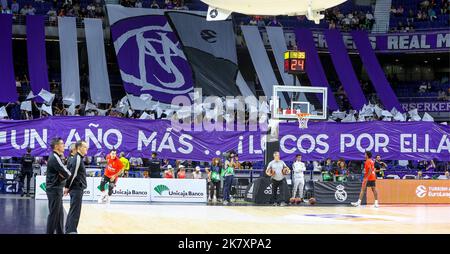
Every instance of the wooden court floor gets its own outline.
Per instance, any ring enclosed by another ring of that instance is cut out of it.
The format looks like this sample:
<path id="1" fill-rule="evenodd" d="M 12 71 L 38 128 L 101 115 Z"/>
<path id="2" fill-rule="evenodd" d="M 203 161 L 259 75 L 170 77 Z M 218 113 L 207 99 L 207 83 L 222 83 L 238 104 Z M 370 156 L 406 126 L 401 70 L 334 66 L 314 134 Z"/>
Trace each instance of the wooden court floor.
<path id="1" fill-rule="evenodd" d="M 196 205 L 152 204 L 113 203 L 108 205 L 92 203 L 84 203 L 78 229 L 80 233 L 158 233 L 162 234 L 179 233 L 183 234 L 204 233 L 216 233 L 220 234 L 241 233 L 301 233 L 316 234 L 325 233 L 450 233 L 450 206 L 441 205 L 417 206 L 383 206 L 376 208 L 369 206 L 356 208 L 345 206 L 295 206 L 289 207 L 251 206 L 216 206 Z M 69 210 L 69 203 L 64 203 L 65 209 Z"/>

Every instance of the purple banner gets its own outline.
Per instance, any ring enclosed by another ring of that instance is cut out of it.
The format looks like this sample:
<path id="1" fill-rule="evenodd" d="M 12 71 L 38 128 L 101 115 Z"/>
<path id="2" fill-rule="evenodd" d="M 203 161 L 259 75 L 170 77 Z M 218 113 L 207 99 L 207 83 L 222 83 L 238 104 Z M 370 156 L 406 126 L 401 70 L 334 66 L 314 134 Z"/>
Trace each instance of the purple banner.
<path id="1" fill-rule="evenodd" d="M 45 23 L 44 16 L 32 15 L 26 15 L 27 43 L 28 67 L 31 87 L 34 95 L 38 95 L 42 88 L 43 89 L 50 91 L 46 58 L 45 37 Z M 44 102 L 39 96 L 35 99 L 39 102 Z"/>
<path id="2" fill-rule="evenodd" d="M 187 96 L 193 89 L 194 82 L 192 70 L 186 57 L 183 51 L 181 43 L 164 15 L 148 15 L 144 16 L 129 17 L 116 22 L 111 27 L 111 32 L 117 56 L 119 67 L 126 92 L 135 95 L 148 94 L 152 95 L 153 100 L 165 103 L 170 103 L 175 96 L 182 95 Z"/>
<path id="3" fill-rule="evenodd" d="M 15 102 L 18 100 L 18 96 L 15 83 L 14 68 L 13 61 L 12 38 L 12 15 L 8 14 L 0 14 L 0 91 L 0 101 L 5 103 L 10 102 Z"/>
<path id="4" fill-rule="evenodd" d="M 5 156 L 22 156 L 28 147 L 32 147 L 34 156 L 45 156 L 50 152 L 49 143 L 52 138 L 58 136 L 63 138 L 67 147 L 77 140 L 86 140 L 90 146 L 89 155 L 105 154 L 114 147 L 128 156 L 149 157 L 152 151 L 158 152 L 161 158 L 207 161 L 232 149 L 238 153 L 241 161 L 262 161 L 264 145 L 261 141 L 266 139 L 259 131 L 186 131 L 178 132 L 171 128 L 171 122 L 166 120 L 144 120 L 108 117 L 50 117 L 42 119 L 25 121 L 16 121 L 0 120 L 0 155 Z M 364 160 L 364 151 L 369 150 L 387 160 L 428 160 L 435 159 L 443 161 L 450 161 L 450 126 L 427 122 L 393 122 L 376 121 L 372 122 L 350 123 L 311 122 L 308 129 L 300 130 L 296 123 L 281 123 L 279 132 L 280 150 L 283 160 L 293 160 L 296 154 L 302 153 L 304 160 L 323 160 L 329 157 L 335 160 L 341 158 L 349 160 Z"/>
<path id="5" fill-rule="evenodd" d="M 315 160 L 322 161 L 329 157 L 334 160 L 341 158 L 348 160 L 364 160 L 364 153 L 367 149 L 372 152 L 374 156 L 378 154 L 385 160 L 429 160 L 434 159 L 442 161 L 450 161 L 450 126 L 443 125 L 430 122 L 396 122 L 375 121 L 371 122 L 345 123 L 321 122 L 310 122 L 307 129 L 299 129 L 297 124 L 285 123 L 280 123 L 280 152 L 283 160 L 294 160 L 296 154 L 302 154 L 303 160 Z"/>
<path id="6" fill-rule="evenodd" d="M 450 102 L 411 102 L 409 103 L 401 103 L 403 111 L 407 111 L 415 109 L 416 109 L 420 112 L 450 112 Z"/>
<path id="7" fill-rule="evenodd" d="M 177 132 L 171 128 L 171 122 L 166 120 L 143 120 L 108 117 L 51 117 L 42 119 L 26 121 L 12 121 L 0 120 L 0 156 L 24 156 L 27 147 L 32 147 L 34 156 L 47 156 L 50 150 L 49 145 L 51 139 L 58 136 L 64 139 L 66 147 L 80 139 L 89 142 L 89 155 L 106 154 L 114 147 L 120 152 L 125 152 L 127 156 L 144 157 L 150 158 L 151 152 L 156 151 L 160 158 L 197 160 L 202 161 L 210 161 L 214 157 L 220 157 L 224 153 L 234 149 L 239 155 L 240 160 L 258 161 L 263 160 L 263 156 L 260 133 L 255 131 L 224 131 L 211 133 L 206 131 Z"/>
<path id="8" fill-rule="evenodd" d="M 402 52 L 406 53 L 419 52 L 424 52 L 428 51 L 433 52 L 446 52 L 450 50 L 450 30 L 445 31 L 414 33 L 400 33 L 378 34 L 369 34 L 369 40 L 373 49 L 374 49 L 376 53 L 398 53 Z M 317 48 L 323 49 L 329 47 L 323 32 L 314 32 L 313 35 Z M 343 40 L 345 47 L 349 50 L 356 50 L 351 34 L 347 33 L 343 33 Z"/>
<path id="9" fill-rule="evenodd" d="M 399 101 L 392 88 L 387 80 L 385 75 L 377 59 L 374 51 L 371 46 L 367 33 L 364 31 L 354 31 L 350 34 L 352 34 L 355 44 L 358 49 L 360 57 L 366 70 L 368 75 L 370 78 L 379 98 L 387 110 L 390 110 L 395 107 L 398 111 L 402 111 Z"/>
<path id="10" fill-rule="evenodd" d="M 338 106 L 330 86 L 328 82 L 315 46 L 311 30 L 306 28 L 300 28 L 295 30 L 296 39 L 297 41 L 298 49 L 306 52 L 306 63 L 305 61 L 307 75 L 311 82 L 312 86 L 325 87 L 328 89 L 328 107 L 332 110 L 337 110 Z"/>
<path id="11" fill-rule="evenodd" d="M 450 50 L 450 31 L 444 31 L 442 32 L 418 33 L 387 34 L 374 36 L 376 42 L 376 46 L 375 50 L 382 52 L 408 52 L 417 51 L 432 50 L 433 52 L 438 51 L 446 51 Z"/>
<path id="12" fill-rule="evenodd" d="M 345 90 L 346 94 L 353 109 L 360 110 L 367 103 L 366 99 L 354 70 L 346 48 L 343 42 L 342 36 L 340 32 L 335 29 L 331 29 L 324 32 L 326 38 L 330 53 L 331 57 L 333 63 L 337 74 Z"/>

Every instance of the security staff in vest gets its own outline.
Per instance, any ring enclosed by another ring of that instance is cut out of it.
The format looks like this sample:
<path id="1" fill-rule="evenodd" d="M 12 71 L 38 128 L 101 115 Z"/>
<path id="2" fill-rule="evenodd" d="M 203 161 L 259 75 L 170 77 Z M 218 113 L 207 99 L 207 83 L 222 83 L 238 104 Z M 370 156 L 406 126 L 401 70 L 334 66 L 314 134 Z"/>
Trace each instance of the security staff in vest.
<path id="1" fill-rule="evenodd" d="M 84 141 L 78 141 L 75 145 L 76 150 L 76 154 L 72 157 L 68 164 L 68 168 L 71 172 L 72 176 L 67 179 L 64 191 L 64 196 L 70 194 L 70 208 L 67 216 L 66 227 L 66 234 L 74 234 L 78 233 L 77 228 L 81 212 L 83 193 L 87 186 L 86 177 L 86 172 L 83 160 L 86 155 L 88 150 L 88 144 Z"/>
<path id="2" fill-rule="evenodd" d="M 150 178 L 161 178 L 161 161 L 157 158 L 157 154 L 156 152 L 152 152 L 152 157 L 149 163 L 149 174 Z"/>
<path id="3" fill-rule="evenodd" d="M 60 138 L 54 138 L 51 142 L 52 151 L 49 157 L 47 165 L 46 180 L 46 192 L 48 199 L 49 214 L 47 221 L 47 234 L 55 234 L 55 230 L 57 234 L 63 234 L 64 232 L 63 218 L 64 214 L 64 210 L 62 201 L 63 195 L 63 188 L 65 185 L 66 181 L 71 175 L 71 173 L 62 162 L 62 158 L 64 151 L 64 141 Z"/>
<path id="4" fill-rule="evenodd" d="M 33 171 L 33 164 L 34 158 L 31 154 L 32 149 L 28 147 L 27 149 L 27 153 L 22 157 L 21 166 L 20 183 L 22 187 L 22 192 L 21 196 L 23 197 L 26 194 L 27 197 L 30 197 L 30 181 L 32 177 Z M 25 179 L 26 177 L 27 184 L 26 193 L 25 190 Z"/>

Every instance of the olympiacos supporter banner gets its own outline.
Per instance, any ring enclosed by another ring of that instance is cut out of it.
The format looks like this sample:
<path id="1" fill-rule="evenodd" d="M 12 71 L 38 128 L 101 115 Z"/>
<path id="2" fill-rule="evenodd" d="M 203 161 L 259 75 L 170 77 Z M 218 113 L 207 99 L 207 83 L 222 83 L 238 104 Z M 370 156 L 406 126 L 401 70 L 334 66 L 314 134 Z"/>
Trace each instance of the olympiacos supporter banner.
<path id="1" fill-rule="evenodd" d="M 241 161 L 263 161 L 265 135 L 257 131 L 218 131 L 214 132 L 202 131 L 174 131 L 169 120 L 143 120 L 108 117 L 51 117 L 36 120 L 22 121 L 0 120 L 0 156 L 23 156 L 27 147 L 31 147 L 35 156 L 48 156 L 50 140 L 57 136 L 62 137 L 67 147 L 77 140 L 86 140 L 90 146 L 89 155 L 105 155 L 110 149 L 115 148 L 120 152 L 125 152 L 126 156 L 149 157 L 152 151 L 156 151 L 160 158 L 209 161 L 213 158 L 231 150 L 237 151 Z M 369 150 L 387 160 L 435 160 L 450 161 L 450 127 L 432 122 L 395 122 L 375 121 L 373 122 L 344 123 L 322 122 L 311 122 L 308 129 L 300 130 L 296 123 L 282 123 L 279 130 L 280 150 L 284 161 L 294 160 L 295 154 L 302 153 L 304 160 L 323 160 L 328 157 L 333 159 L 364 160 L 364 151 Z"/>
<path id="2" fill-rule="evenodd" d="M 328 157 L 334 160 L 341 158 L 352 160 L 364 160 L 364 152 L 368 150 L 375 154 L 381 155 L 384 160 L 428 160 L 435 159 L 443 161 L 450 161 L 450 126 L 443 125 L 430 122 L 396 122 L 374 121 L 372 122 L 344 123 L 324 122 L 317 123 L 313 122 L 308 124 L 308 129 L 303 130 L 299 129 L 297 124 L 284 123 L 280 124 L 280 153 L 283 160 L 294 160 L 296 154 L 303 153 L 302 160 L 323 160 Z"/>
<path id="3" fill-rule="evenodd" d="M 175 131 L 171 126 L 171 122 L 167 120 L 146 120 L 106 117 L 51 117 L 36 120 L 22 121 L 0 120 L 0 156 L 24 156 L 27 146 L 33 149 L 32 156 L 47 156 L 50 150 L 50 142 L 53 137 L 62 137 L 67 147 L 78 140 L 86 140 L 89 145 L 89 155 L 106 155 L 112 148 L 116 148 L 119 152 L 125 152 L 126 156 L 143 157 L 149 158 L 154 150 L 160 158 L 211 161 L 213 157 L 221 157 L 223 153 L 233 150 L 240 154 L 240 160 L 247 160 L 254 161 L 263 160 L 262 142 L 260 133 L 256 131 L 230 131 L 216 132 L 212 134 L 206 131 Z"/>

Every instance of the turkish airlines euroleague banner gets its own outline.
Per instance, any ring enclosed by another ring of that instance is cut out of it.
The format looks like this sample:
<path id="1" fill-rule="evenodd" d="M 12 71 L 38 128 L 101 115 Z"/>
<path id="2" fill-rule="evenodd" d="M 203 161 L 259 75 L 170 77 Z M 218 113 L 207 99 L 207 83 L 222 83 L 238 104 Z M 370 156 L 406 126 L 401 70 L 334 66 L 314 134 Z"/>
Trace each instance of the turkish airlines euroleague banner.
<path id="1" fill-rule="evenodd" d="M 89 155 L 106 155 L 110 149 L 115 148 L 120 152 L 125 152 L 126 156 L 141 157 L 150 157 L 153 151 L 157 152 L 160 158 L 197 160 L 202 161 L 211 161 L 213 157 L 221 157 L 223 153 L 233 150 L 237 152 L 241 160 L 259 161 L 263 160 L 263 154 L 261 146 L 261 134 L 256 131 L 222 131 L 218 132 L 198 131 L 175 131 L 171 126 L 171 122 L 167 120 L 145 120 L 109 117 L 67 117 L 52 117 L 34 120 L 22 121 L 0 120 L 0 156 L 24 156 L 27 146 L 33 149 L 32 156 L 47 156 L 50 151 L 50 142 L 53 137 L 62 137 L 67 147 L 78 140 L 86 140 L 89 145 Z"/>
<path id="2" fill-rule="evenodd" d="M 427 160 L 436 159 L 442 161 L 450 161 L 450 127 L 445 125 L 438 124 L 431 122 L 396 122 L 374 121 L 372 122 L 344 123 L 326 122 L 310 122 L 307 129 L 299 129 L 298 124 L 288 123 L 281 123 L 279 133 L 281 158 L 284 160 L 294 160 L 296 154 L 303 154 L 303 160 L 323 160 L 328 157 L 334 160 L 341 158 L 352 160 L 364 160 L 364 151 L 368 150 L 374 154 L 380 154 L 384 160 Z"/>

